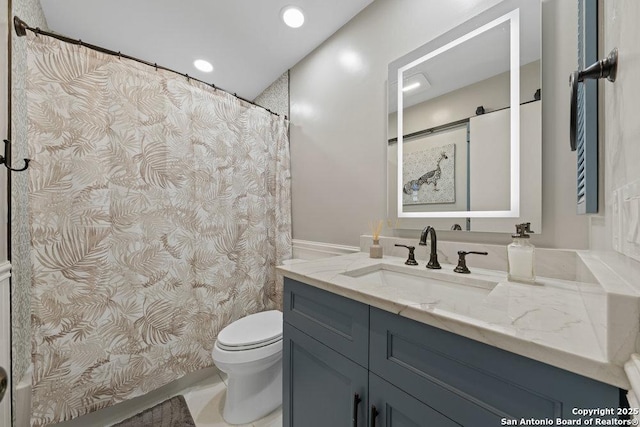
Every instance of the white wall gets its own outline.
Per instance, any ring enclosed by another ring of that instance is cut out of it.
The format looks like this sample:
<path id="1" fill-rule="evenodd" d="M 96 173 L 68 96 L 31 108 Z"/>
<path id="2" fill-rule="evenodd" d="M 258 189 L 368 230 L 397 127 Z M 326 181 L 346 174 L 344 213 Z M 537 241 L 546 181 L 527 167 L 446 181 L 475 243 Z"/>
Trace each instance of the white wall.
<path id="1" fill-rule="evenodd" d="M 498 0 L 477 0 L 461 2 L 445 2 L 434 0 L 377 0 L 292 69 L 290 73 L 293 235 L 295 239 L 350 245 L 358 245 L 358 235 L 368 233 L 368 220 L 386 218 L 386 84 L 387 64 L 498 2 Z M 569 103 L 567 80 L 576 65 L 576 3 L 568 0 L 544 0 L 542 4 L 543 26 L 543 51 L 542 82 L 544 106 L 543 119 L 543 234 L 531 239 L 534 244 L 545 247 L 586 248 L 588 239 L 588 218 L 575 216 L 575 154 L 568 150 Z M 440 232 L 440 239 L 496 243 L 510 242 L 509 234 Z M 414 237 L 415 231 L 398 231 L 396 235 Z"/>
<path id="2" fill-rule="evenodd" d="M 640 17 L 640 2 L 635 0 L 604 1 L 604 41 L 599 57 L 605 57 L 613 47 L 619 48 L 619 65 L 615 83 L 600 81 L 600 94 L 604 93 L 604 142 L 601 137 L 600 149 L 604 154 L 604 165 L 600 165 L 600 173 L 604 175 L 604 224 L 599 220 L 593 222 L 591 229 L 591 249 L 608 250 L 612 248 L 613 223 L 616 218 L 613 212 L 613 192 L 628 184 L 640 180 L 640 169 L 638 165 L 640 158 L 640 121 L 638 117 L 640 110 L 640 82 L 638 78 L 640 74 L 640 28 L 638 24 Z M 623 240 L 630 233 L 629 224 L 624 224 L 621 231 Z"/>

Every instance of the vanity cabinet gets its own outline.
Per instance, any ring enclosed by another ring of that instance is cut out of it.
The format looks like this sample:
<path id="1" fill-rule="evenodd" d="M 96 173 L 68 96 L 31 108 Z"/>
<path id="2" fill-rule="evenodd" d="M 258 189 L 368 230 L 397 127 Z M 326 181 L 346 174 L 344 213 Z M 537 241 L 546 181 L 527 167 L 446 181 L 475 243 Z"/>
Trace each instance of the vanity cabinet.
<path id="1" fill-rule="evenodd" d="M 495 426 L 504 425 L 503 419 L 533 418 L 539 420 L 573 419 L 572 408 L 618 408 L 621 394 L 618 388 L 418 322 L 337 295 L 285 277 L 284 308 L 284 386 L 283 419 L 285 427 L 344 426 Z M 353 400 L 357 393 L 360 401 Z"/>

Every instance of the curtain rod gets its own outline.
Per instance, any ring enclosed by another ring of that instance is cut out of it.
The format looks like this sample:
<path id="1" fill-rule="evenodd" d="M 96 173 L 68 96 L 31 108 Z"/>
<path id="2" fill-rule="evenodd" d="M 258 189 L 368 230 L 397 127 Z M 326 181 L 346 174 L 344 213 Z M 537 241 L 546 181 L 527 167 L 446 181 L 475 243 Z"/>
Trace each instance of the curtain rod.
<path id="1" fill-rule="evenodd" d="M 153 63 L 128 55 L 98 46 L 83 42 L 81 39 L 75 39 L 54 33 L 42 30 L 38 27 L 34 28 L 30 26 L 17 16 L 14 16 L 13 21 L 16 34 L 20 37 L 26 36 L 26 30 L 31 31 L 37 35 L 40 34 L 47 36 L 72 44 L 78 45 L 84 47 L 103 53 L 131 60 L 153 67 L 157 70 L 159 69 L 171 72 L 185 77 L 189 80 L 193 80 L 202 83 L 215 89 L 224 92 L 233 96 L 240 100 L 265 110 L 274 115 L 279 116 L 281 115 L 267 108 L 257 104 L 238 95 L 230 92 L 215 85 L 190 76 L 188 74 L 179 72 L 170 68 Z M 283 118 L 287 119 L 286 114 Z"/>

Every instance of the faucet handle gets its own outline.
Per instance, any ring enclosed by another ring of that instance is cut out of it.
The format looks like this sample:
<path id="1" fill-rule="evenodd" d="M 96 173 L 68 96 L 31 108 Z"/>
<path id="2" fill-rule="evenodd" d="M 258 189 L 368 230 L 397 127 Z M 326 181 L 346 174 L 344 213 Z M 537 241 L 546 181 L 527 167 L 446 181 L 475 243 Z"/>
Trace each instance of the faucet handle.
<path id="1" fill-rule="evenodd" d="M 410 246 L 398 244 L 394 244 L 396 245 L 394 246 L 407 248 L 409 251 L 408 258 L 405 262 L 406 265 L 418 265 L 417 260 L 416 262 L 414 252 L 415 248 L 414 246 Z"/>
<path id="2" fill-rule="evenodd" d="M 454 272 L 466 274 L 470 274 L 470 271 L 466 265 L 466 255 L 471 254 L 488 255 L 488 252 L 470 251 L 458 251 L 459 258 L 458 260 L 458 264 L 454 270 Z"/>

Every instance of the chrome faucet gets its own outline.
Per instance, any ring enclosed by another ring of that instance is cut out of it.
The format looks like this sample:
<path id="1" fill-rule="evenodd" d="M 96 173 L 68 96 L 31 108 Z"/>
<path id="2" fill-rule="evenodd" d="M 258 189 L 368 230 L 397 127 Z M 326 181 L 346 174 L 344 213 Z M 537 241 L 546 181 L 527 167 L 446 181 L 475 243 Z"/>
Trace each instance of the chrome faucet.
<path id="1" fill-rule="evenodd" d="M 430 257 L 429 261 L 426 267 L 430 269 L 441 269 L 440 265 L 437 258 L 437 241 L 436 232 L 434 228 L 430 226 L 426 226 L 422 231 L 419 243 L 422 247 L 427 245 L 426 241 L 428 236 L 429 236 L 431 240 Z"/>

